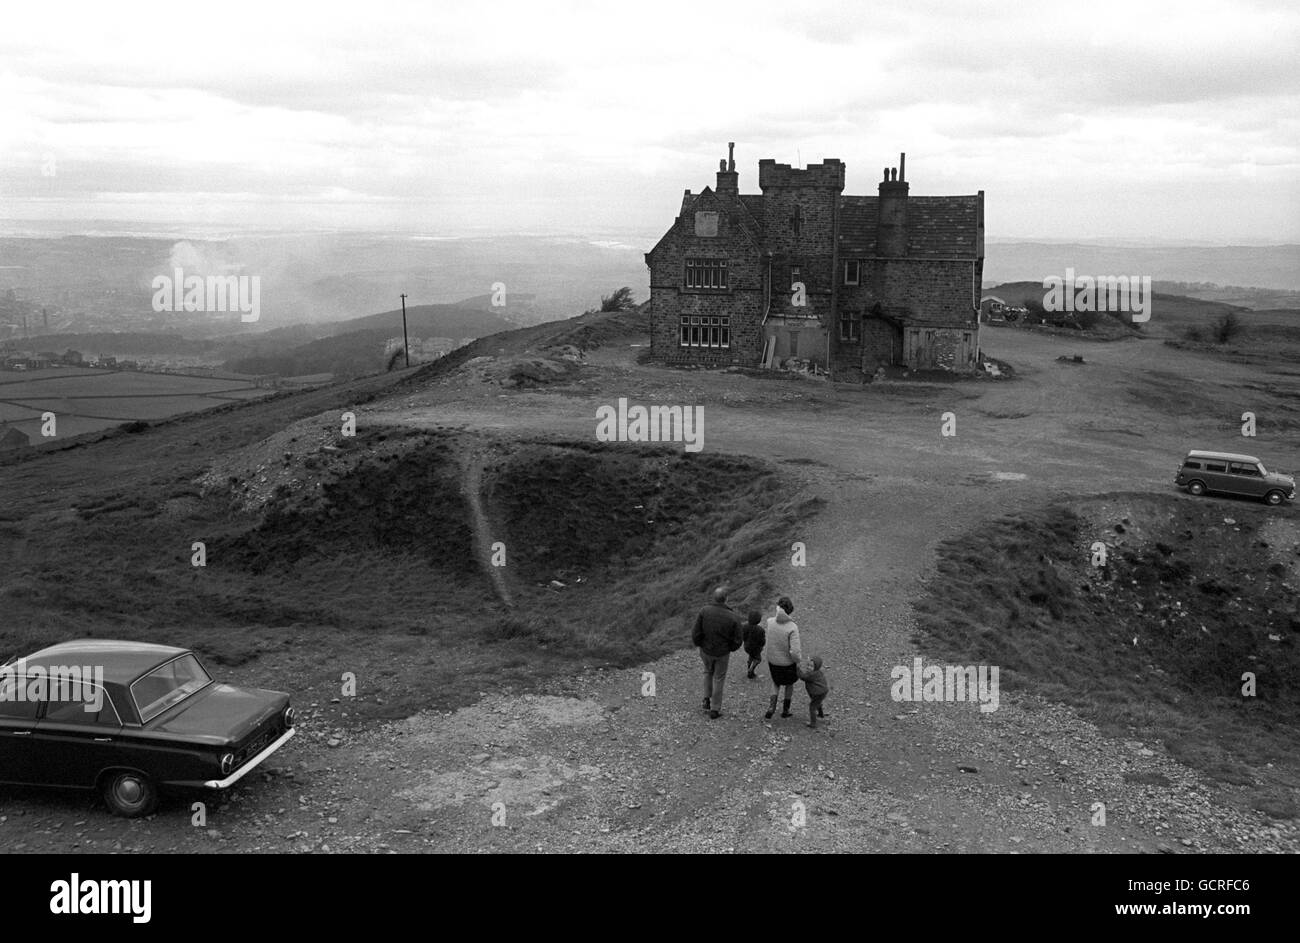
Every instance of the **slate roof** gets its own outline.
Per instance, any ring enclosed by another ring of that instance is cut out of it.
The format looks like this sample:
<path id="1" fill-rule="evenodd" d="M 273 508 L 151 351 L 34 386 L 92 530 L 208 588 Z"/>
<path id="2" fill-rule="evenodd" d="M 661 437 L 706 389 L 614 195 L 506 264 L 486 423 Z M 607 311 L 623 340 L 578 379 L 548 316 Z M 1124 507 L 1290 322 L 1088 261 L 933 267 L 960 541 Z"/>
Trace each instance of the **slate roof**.
<path id="1" fill-rule="evenodd" d="M 909 196 L 907 203 L 908 258 L 975 258 L 977 253 L 979 196 Z M 843 196 L 840 205 L 840 256 L 869 258 L 876 255 L 876 237 L 879 196 Z"/>
<path id="2" fill-rule="evenodd" d="M 975 259 L 978 251 L 978 223 L 980 199 L 977 194 L 950 196 L 909 196 L 907 200 L 908 257 L 920 259 Z M 840 232 L 839 251 L 842 258 L 871 258 L 877 256 L 876 245 L 879 196 L 849 196 L 840 197 Z M 740 194 L 738 200 L 721 196 L 707 186 L 703 192 L 684 195 L 680 215 L 684 217 L 692 213 L 702 197 L 707 193 L 722 206 L 730 207 L 731 220 L 758 245 L 763 245 L 763 194 Z"/>

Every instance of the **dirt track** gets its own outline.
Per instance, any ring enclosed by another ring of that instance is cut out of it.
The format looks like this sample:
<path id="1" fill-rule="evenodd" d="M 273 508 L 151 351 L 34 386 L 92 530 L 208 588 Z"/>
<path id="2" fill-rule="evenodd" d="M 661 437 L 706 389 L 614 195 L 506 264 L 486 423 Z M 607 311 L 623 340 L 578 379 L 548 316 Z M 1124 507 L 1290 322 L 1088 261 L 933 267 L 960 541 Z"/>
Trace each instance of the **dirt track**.
<path id="1" fill-rule="evenodd" d="M 706 403 L 705 448 L 756 455 L 781 463 L 829 504 L 805 535 L 807 567 L 790 567 L 787 585 L 807 647 L 824 654 L 832 687 L 825 728 L 809 732 L 798 713 L 806 696 L 797 688 L 794 719 L 762 721 L 769 686 L 732 665 L 724 718 L 710 722 L 699 709 L 698 659 L 687 649 L 636 670 L 590 672 L 550 694 L 516 697 L 495 692 L 451 715 L 420 715 L 326 742 L 325 707 L 305 714 L 319 729 L 293 743 L 275 770 L 242 792 L 202 831 L 189 828 L 180 811 L 142 823 L 102 823 L 102 815 L 20 798 L 4 807 L 38 817 L 27 850 L 79 848 L 55 820 L 92 817 L 98 841 L 149 850 L 536 850 L 1251 851 L 1300 849 L 1295 823 L 1273 825 L 1260 815 L 1237 811 L 1230 788 L 1204 780 L 1165 756 L 1160 744 L 1106 739 L 1063 707 L 1019 702 L 1004 691 L 998 711 L 983 714 L 972 705 L 894 703 L 890 697 L 890 669 L 927 654 L 912 643 L 911 601 L 931 576 L 936 543 L 1009 510 L 1065 494 L 1168 490 L 1176 462 L 1190 445 L 1233 445 L 1235 403 L 1210 413 L 1198 408 L 1260 379 L 1259 372 L 1170 350 L 1150 341 L 1092 345 L 989 329 L 985 349 L 1018 369 L 1017 381 L 860 391 L 796 386 L 817 400 L 781 404 L 787 382 L 708 373 L 665 371 L 635 365 L 628 346 L 596 351 L 597 375 L 563 391 L 504 393 L 498 386 L 452 382 L 360 407 L 359 422 L 462 426 L 521 436 L 593 437 L 595 408 L 624 396 L 635 402 Z M 1300 467 L 1300 452 L 1269 429 L 1262 409 L 1260 437 L 1250 447 L 1282 467 Z M 1130 772 L 1161 772 L 1173 785 L 1156 788 L 1123 781 Z M 940 413 L 956 413 L 957 437 L 940 437 Z M 1096 801 L 1106 803 L 1106 827 L 1090 825 Z M 1084 353 L 1085 365 L 1056 363 L 1060 353 Z M 654 675 L 655 696 L 644 697 L 645 671 Z M 1159 370 L 1204 380 L 1163 381 Z"/>
<path id="2" fill-rule="evenodd" d="M 1021 371 L 1017 383 L 954 386 L 934 396 L 830 403 L 824 410 L 706 407 L 706 447 L 807 464 L 791 465 L 829 505 L 808 534 L 790 535 L 807 545 L 808 566 L 790 568 L 788 585 L 808 646 L 825 653 L 833 684 L 833 721 L 814 733 L 797 719 L 762 722 L 768 686 L 732 670 L 725 720 L 709 723 L 698 710 L 697 659 L 688 650 L 646 667 L 656 678 L 656 697 L 642 697 L 639 671 L 604 673 L 575 686 L 590 706 L 554 717 L 532 701 L 494 701 L 466 710 L 450 730 L 434 718 L 398 726 L 415 737 L 392 735 L 393 751 L 411 763 L 404 787 L 418 805 L 457 825 L 440 831 L 439 847 L 697 849 L 851 848 L 905 850 L 1214 850 L 1295 846 L 1295 829 L 1238 843 L 1268 823 L 1230 810 L 1228 797 L 1162 755 L 1159 744 L 1112 742 L 1064 709 L 1004 701 L 998 711 L 982 714 L 971 705 L 898 704 L 889 699 L 889 670 L 914 658 L 909 601 L 929 572 L 936 542 L 999 514 L 1058 494 L 1167 489 L 1178 458 L 1191 441 L 1230 441 L 1224 414 L 1170 416 L 1161 402 L 1149 410 L 1129 393 L 1131 377 L 1168 358 L 1187 371 L 1190 359 L 1151 342 L 1065 347 L 1056 339 L 989 330 L 986 345 Z M 375 411 L 374 421 L 490 427 L 504 434 L 589 436 L 596 405 L 626 395 L 631 401 L 683 402 L 724 399 L 745 380 L 695 372 L 665 381 L 663 372 L 636 366 L 624 350 L 607 350 L 594 357 L 608 369 L 596 397 L 517 394 L 508 409 L 468 402 Z M 465 769 L 451 775 L 464 799 L 449 802 L 446 788 L 429 790 L 426 762 L 460 755 Z M 1201 361 L 1207 381 L 1245 383 L 1258 377 L 1243 369 Z M 1159 790 L 1123 782 L 1128 771 L 1162 771 L 1175 785 Z M 495 801 L 502 801 L 509 829 L 482 828 Z M 956 439 L 940 437 L 940 412 L 957 415 Z M 1107 804 L 1107 827 L 1090 826 L 1095 801 Z M 1062 349 L 1086 354 L 1086 365 L 1056 363 Z M 1272 442 L 1273 460 L 1294 468 L 1297 453 L 1282 454 Z M 793 826 L 799 802 L 806 808 L 807 828 Z"/>

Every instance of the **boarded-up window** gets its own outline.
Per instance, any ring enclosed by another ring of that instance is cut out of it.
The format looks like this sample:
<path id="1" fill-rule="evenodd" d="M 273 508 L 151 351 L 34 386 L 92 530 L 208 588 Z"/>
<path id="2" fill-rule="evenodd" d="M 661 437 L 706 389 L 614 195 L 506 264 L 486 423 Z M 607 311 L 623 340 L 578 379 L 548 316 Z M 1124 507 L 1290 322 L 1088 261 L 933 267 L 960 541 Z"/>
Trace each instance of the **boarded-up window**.
<path id="1" fill-rule="evenodd" d="M 700 211 L 695 213 L 695 235 L 701 237 L 716 237 L 718 234 L 718 220 L 719 214 L 716 212 Z"/>

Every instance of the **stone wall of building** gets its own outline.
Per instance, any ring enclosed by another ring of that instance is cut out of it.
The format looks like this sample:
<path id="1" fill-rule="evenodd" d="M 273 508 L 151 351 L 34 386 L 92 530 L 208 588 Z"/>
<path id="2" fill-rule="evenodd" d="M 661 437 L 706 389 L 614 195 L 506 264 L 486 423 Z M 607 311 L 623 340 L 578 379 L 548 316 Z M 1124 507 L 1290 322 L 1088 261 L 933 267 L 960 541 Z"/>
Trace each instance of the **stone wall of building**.
<path id="1" fill-rule="evenodd" d="M 692 210 L 680 217 L 651 254 L 650 275 L 651 351 L 655 360 L 670 363 L 696 363 L 706 365 L 758 365 L 762 355 L 763 268 L 757 248 L 735 221 L 738 208 L 708 192 L 696 200 Z M 726 348 L 683 347 L 680 343 L 680 317 L 697 315 L 704 317 L 725 316 L 730 318 L 730 346 Z M 687 258 L 726 259 L 729 265 L 726 290 L 685 288 L 685 265 Z M 696 235 L 696 212 L 716 213 L 717 236 Z"/>
<path id="2" fill-rule="evenodd" d="M 870 375 L 878 363 L 899 363 L 915 368 L 921 367 L 912 354 L 922 345 L 903 344 L 899 329 L 871 316 L 877 304 L 881 312 L 911 324 L 935 324 L 962 330 L 976 331 L 975 344 L 978 348 L 978 326 L 975 315 L 983 263 L 977 261 L 913 258 L 869 259 L 863 264 L 858 286 L 840 285 L 838 303 L 841 312 L 852 313 L 858 322 L 861 340 L 856 343 L 841 340 L 838 323 L 832 335 L 832 375 L 851 376 L 856 369 Z M 956 347 L 934 356 L 941 361 L 955 360 Z M 974 357 L 962 357 L 964 364 L 956 369 L 971 369 Z"/>
<path id="3" fill-rule="evenodd" d="M 881 300 L 885 313 L 915 320 L 942 323 L 974 321 L 980 298 L 973 279 L 975 266 L 972 260 L 943 260 L 904 258 L 871 260 L 867 264 L 872 295 Z"/>

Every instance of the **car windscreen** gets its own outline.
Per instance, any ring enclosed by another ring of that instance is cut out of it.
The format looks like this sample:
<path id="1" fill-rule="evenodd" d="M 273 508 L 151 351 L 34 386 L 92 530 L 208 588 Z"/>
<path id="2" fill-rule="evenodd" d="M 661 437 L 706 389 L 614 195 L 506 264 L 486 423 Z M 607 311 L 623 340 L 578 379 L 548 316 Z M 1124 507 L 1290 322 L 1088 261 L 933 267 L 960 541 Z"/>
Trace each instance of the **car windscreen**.
<path id="1" fill-rule="evenodd" d="M 160 666 L 132 683 L 131 690 L 142 722 L 147 722 L 209 683 L 212 680 L 194 655 L 187 654 Z"/>

